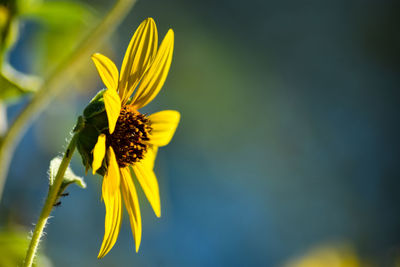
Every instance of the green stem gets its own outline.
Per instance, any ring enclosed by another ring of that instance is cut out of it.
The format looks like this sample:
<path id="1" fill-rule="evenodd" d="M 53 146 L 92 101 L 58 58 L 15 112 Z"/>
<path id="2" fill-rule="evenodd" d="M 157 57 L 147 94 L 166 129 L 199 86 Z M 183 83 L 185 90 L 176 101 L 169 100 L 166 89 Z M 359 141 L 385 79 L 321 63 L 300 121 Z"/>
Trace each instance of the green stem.
<path id="1" fill-rule="evenodd" d="M 112 9 L 87 37 L 83 40 L 66 60 L 57 67 L 54 71 L 43 83 L 31 100 L 19 114 L 11 125 L 0 144 L 0 201 L 1 201 L 3 190 L 12 156 L 15 150 L 17 144 L 32 120 L 38 116 L 39 114 L 58 93 L 71 75 L 75 73 L 80 63 L 85 62 L 100 44 L 107 38 L 126 16 L 137 0 L 118 0 Z"/>
<path id="2" fill-rule="evenodd" d="M 32 266 L 33 261 L 37 251 L 40 240 L 43 234 L 44 229 L 50 214 L 59 195 L 61 186 L 64 178 L 65 173 L 68 167 L 72 157 L 74 151 L 76 146 L 76 141 L 77 135 L 74 135 L 72 138 L 64 155 L 60 165 L 53 183 L 50 187 L 47 197 L 38 220 L 34 230 L 32 238 L 30 242 L 24 263 L 24 267 L 28 267 Z"/>

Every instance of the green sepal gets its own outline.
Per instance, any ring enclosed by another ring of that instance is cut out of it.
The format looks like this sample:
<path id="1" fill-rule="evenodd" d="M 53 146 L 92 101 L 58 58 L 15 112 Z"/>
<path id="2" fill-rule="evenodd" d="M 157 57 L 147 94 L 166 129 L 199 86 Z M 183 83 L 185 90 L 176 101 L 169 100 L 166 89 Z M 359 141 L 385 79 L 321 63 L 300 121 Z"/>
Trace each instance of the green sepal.
<path id="1" fill-rule="evenodd" d="M 105 108 L 103 95 L 106 90 L 107 89 L 101 89 L 96 95 L 89 103 L 87 107 L 85 108 L 83 112 L 83 116 L 87 119 L 100 113 L 105 111 Z"/>
<path id="2" fill-rule="evenodd" d="M 85 126 L 85 121 L 83 117 L 81 116 L 79 116 L 76 124 L 73 130 L 73 133 L 80 132 Z"/>

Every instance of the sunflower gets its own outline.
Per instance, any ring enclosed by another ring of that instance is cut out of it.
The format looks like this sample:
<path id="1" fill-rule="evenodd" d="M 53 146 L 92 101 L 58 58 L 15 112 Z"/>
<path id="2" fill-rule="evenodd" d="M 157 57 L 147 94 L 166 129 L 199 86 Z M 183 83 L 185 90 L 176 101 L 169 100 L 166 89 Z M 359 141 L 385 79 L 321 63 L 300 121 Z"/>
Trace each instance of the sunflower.
<path id="1" fill-rule="evenodd" d="M 172 59 L 174 40 L 174 32 L 170 29 L 158 49 L 158 35 L 156 25 L 153 19 L 149 18 L 142 22 L 134 34 L 125 53 L 120 74 L 114 63 L 104 55 L 97 53 L 91 56 L 106 88 L 102 96 L 108 123 L 108 127 L 99 132 L 92 154 L 91 166 L 94 174 L 98 172 L 104 175 L 102 186 L 102 197 L 106 209 L 104 238 L 98 255 L 100 259 L 109 252 L 117 240 L 122 220 L 122 201 L 128 213 L 137 253 L 140 245 L 142 228 L 141 216 L 137 194 L 132 177 L 135 176 L 158 218 L 161 214 L 160 200 L 158 183 L 153 168 L 158 148 L 167 145 L 172 138 L 180 119 L 180 113 L 172 110 L 161 111 L 148 116 L 137 111 L 151 102 L 161 89 L 166 79 Z M 103 172 L 99 172 L 101 168 L 105 168 Z"/>

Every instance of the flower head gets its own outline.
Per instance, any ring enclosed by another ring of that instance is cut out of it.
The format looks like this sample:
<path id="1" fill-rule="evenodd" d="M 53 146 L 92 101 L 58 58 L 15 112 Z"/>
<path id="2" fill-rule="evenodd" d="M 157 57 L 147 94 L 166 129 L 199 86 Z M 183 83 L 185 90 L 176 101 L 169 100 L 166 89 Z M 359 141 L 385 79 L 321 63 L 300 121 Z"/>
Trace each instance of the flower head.
<path id="1" fill-rule="evenodd" d="M 142 226 L 141 216 L 137 194 L 132 178 L 134 175 L 141 186 L 157 217 L 161 216 L 161 209 L 158 183 L 153 168 L 158 148 L 167 145 L 172 138 L 179 122 L 180 116 L 179 112 L 171 110 L 161 111 L 148 116 L 138 110 L 148 104 L 160 91 L 166 79 L 172 59 L 174 39 L 173 30 L 169 30 L 159 48 L 157 29 L 153 19 L 149 18 L 140 24 L 129 44 L 122 65 L 120 75 L 114 63 L 104 55 L 96 53 L 92 57 L 101 78 L 107 89 L 98 93 L 85 110 L 75 130 L 79 135 L 78 148 L 87 169 L 92 168 L 93 174 L 97 172 L 104 176 L 102 186 L 102 196 L 106 209 L 104 239 L 98 257 L 100 258 L 107 254 L 116 242 L 121 224 L 122 216 L 122 201 L 128 212 L 137 252 L 140 246 Z"/>

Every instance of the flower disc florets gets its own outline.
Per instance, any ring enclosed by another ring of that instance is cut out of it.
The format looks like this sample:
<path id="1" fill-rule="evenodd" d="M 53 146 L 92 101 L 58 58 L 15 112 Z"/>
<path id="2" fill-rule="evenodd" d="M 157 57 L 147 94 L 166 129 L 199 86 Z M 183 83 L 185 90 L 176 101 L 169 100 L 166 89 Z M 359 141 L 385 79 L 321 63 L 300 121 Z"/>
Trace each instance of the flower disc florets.
<path id="1" fill-rule="evenodd" d="M 147 150 L 147 146 L 146 141 L 149 141 L 149 134 L 152 129 L 148 118 L 130 106 L 123 106 L 121 109 L 114 132 L 111 134 L 107 133 L 107 146 L 111 146 L 115 153 L 118 164 L 121 167 L 126 167 L 142 159 Z"/>

